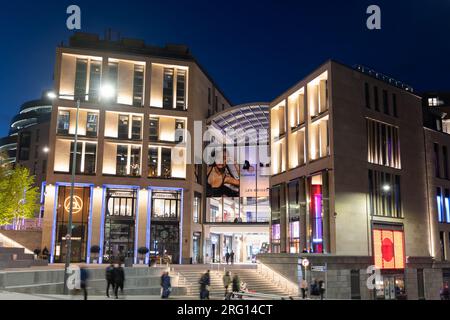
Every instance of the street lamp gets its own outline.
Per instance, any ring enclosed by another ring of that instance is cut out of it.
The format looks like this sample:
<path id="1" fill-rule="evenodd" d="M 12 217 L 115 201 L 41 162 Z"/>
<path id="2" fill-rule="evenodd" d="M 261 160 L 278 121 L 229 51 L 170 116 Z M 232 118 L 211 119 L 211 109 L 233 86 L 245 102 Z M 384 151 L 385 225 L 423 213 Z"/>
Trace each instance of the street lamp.
<path id="1" fill-rule="evenodd" d="M 71 176 L 70 193 L 70 200 L 69 215 L 68 219 L 66 240 L 67 248 L 65 263 L 64 275 L 63 294 L 68 294 L 67 282 L 68 278 L 67 271 L 70 265 L 71 259 L 71 245 L 72 231 L 74 190 L 75 186 L 76 164 L 77 147 L 78 139 L 78 132 L 79 112 L 81 101 L 79 97 L 80 96 L 64 94 L 59 95 L 54 92 L 48 92 L 47 97 L 52 100 L 62 97 L 77 98 L 76 103 L 76 118 L 75 125 L 74 142 L 72 160 Z M 103 85 L 100 89 L 100 95 L 105 98 L 110 98 L 114 96 L 115 92 L 114 88 L 110 85 Z M 86 96 L 90 96 L 87 93 Z"/>

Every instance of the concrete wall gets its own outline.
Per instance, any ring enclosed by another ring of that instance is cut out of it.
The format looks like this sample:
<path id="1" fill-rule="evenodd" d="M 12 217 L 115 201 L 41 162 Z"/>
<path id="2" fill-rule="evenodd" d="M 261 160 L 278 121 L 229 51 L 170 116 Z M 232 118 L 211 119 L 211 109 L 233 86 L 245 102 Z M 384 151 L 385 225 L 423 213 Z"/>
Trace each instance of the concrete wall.
<path id="1" fill-rule="evenodd" d="M 24 231 L 4 230 L 0 230 L 0 234 L 5 236 L 16 242 L 20 245 L 32 252 L 36 249 L 41 249 L 42 231 Z"/>
<path id="2" fill-rule="evenodd" d="M 290 254 L 263 254 L 258 256 L 258 261 L 295 283 L 298 283 L 297 263 L 299 258 L 307 258 L 310 262 L 310 266 L 327 266 L 327 275 L 323 272 L 313 272 L 309 266 L 306 276 L 309 285 L 312 279 L 321 279 L 326 281 L 327 295 L 327 299 L 351 299 L 351 270 L 359 270 L 360 288 L 360 298 L 363 300 L 373 300 L 375 296 L 374 291 L 368 288 L 367 281 L 370 275 L 367 272 L 367 267 L 373 264 L 371 257 L 359 256 L 317 255 L 305 254 L 298 255 Z M 442 274 L 442 267 L 433 264 L 432 260 L 428 258 L 410 259 L 410 263 L 404 271 L 406 292 L 408 300 L 418 300 L 418 286 L 417 269 L 422 269 L 424 274 L 424 278 L 425 300 L 440 300 L 439 293 L 443 283 Z"/>

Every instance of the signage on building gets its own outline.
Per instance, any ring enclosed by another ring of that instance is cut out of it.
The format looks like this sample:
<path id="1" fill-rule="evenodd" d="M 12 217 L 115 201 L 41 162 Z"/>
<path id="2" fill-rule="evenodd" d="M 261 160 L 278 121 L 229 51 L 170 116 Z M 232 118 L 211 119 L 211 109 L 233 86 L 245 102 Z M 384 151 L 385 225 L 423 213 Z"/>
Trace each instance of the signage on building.
<path id="1" fill-rule="evenodd" d="M 327 270 L 326 266 L 311 266 L 311 271 L 320 272 L 326 272 Z"/>
<path id="2" fill-rule="evenodd" d="M 266 173 L 266 164 L 260 163 L 259 158 L 259 150 L 257 146 L 249 146 L 244 149 L 245 151 L 244 159 L 240 159 L 240 197 L 269 197 L 269 177 Z"/>
<path id="3" fill-rule="evenodd" d="M 373 235 L 374 257 L 375 266 L 380 269 L 405 269 L 404 231 L 378 229 L 373 229 Z"/>
<path id="4" fill-rule="evenodd" d="M 83 202 L 81 198 L 79 196 L 75 195 L 73 196 L 72 207 L 72 213 L 75 214 L 76 214 L 82 211 L 83 207 Z M 64 207 L 67 212 L 70 212 L 70 208 L 71 198 L 70 196 L 66 198 L 64 202 Z"/>

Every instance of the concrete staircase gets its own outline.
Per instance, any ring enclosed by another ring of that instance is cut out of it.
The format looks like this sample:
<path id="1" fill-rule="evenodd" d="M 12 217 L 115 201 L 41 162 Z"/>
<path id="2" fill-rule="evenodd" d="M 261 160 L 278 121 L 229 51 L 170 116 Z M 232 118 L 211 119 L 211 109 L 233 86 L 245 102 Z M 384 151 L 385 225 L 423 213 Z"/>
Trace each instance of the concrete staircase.
<path id="1" fill-rule="evenodd" d="M 0 290 L 20 293 L 35 294 L 61 294 L 63 291 L 64 269 L 47 269 L 43 270 L 0 272 Z M 136 267 L 132 268 L 125 268 L 125 277 L 124 294 L 128 296 L 156 296 L 160 295 L 160 276 L 164 268 L 154 267 L 150 268 L 146 267 Z M 88 286 L 90 295 L 98 295 L 102 296 L 106 295 L 105 266 L 88 267 L 89 275 Z M 172 295 L 177 296 L 185 296 L 188 290 L 183 286 L 178 286 L 178 276 L 171 275 L 173 288 Z M 112 288 L 109 293 L 112 294 Z"/>
<path id="2" fill-rule="evenodd" d="M 226 270 L 230 271 L 232 277 L 236 274 L 238 275 L 241 281 L 246 283 L 249 290 L 258 293 L 281 296 L 287 296 L 288 294 L 285 289 L 280 287 L 267 278 L 258 273 L 256 268 L 239 268 L 239 266 L 235 266 L 231 268 L 222 267 L 218 270 L 211 269 L 210 274 L 211 278 L 210 293 L 210 297 L 215 298 L 224 298 L 224 291 L 222 278 Z M 207 266 L 201 268 L 195 267 L 189 268 L 185 266 L 183 267 L 174 267 L 174 271 L 179 273 L 180 277 L 180 281 L 184 282 L 188 288 L 188 295 L 198 297 L 200 289 L 199 281 L 202 275 L 206 270 Z"/>
<path id="3" fill-rule="evenodd" d="M 21 268 L 27 268 L 35 266 L 45 266 L 49 263 L 45 260 L 40 260 L 42 259 L 36 260 L 34 258 L 34 254 L 29 254 L 25 253 L 25 248 L 16 248 L 0 247 L 0 269 Z"/>

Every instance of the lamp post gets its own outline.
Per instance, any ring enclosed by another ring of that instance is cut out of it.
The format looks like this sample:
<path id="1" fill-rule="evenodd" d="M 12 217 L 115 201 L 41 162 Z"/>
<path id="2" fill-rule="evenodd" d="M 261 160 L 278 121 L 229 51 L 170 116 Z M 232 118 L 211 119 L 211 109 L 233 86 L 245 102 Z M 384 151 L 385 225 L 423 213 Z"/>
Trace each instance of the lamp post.
<path id="1" fill-rule="evenodd" d="M 65 94 L 59 95 L 53 92 L 49 92 L 48 97 L 53 100 L 59 97 L 64 97 L 77 98 L 76 103 L 76 114 L 75 125 L 74 142 L 72 160 L 71 174 L 70 189 L 70 202 L 67 229 L 66 242 L 67 248 L 65 260 L 64 277 L 63 290 L 63 294 L 68 294 L 68 290 L 67 285 L 68 275 L 67 271 L 70 265 L 71 259 L 72 238 L 73 218 L 73 205 L 75 184 L 76 166 L 77 147 L 78 139 L 78 134 L 79 112 L 81 101 L 79 97 L 75 95 L 69 95 Z M 103 86 L 100 91 L 101 91 L 101 96 L 108 98 L 112 97 L 114 95 L 114 91 L 111 86 Z M 86 96 L 90 96 L 87 93 Z"/>

